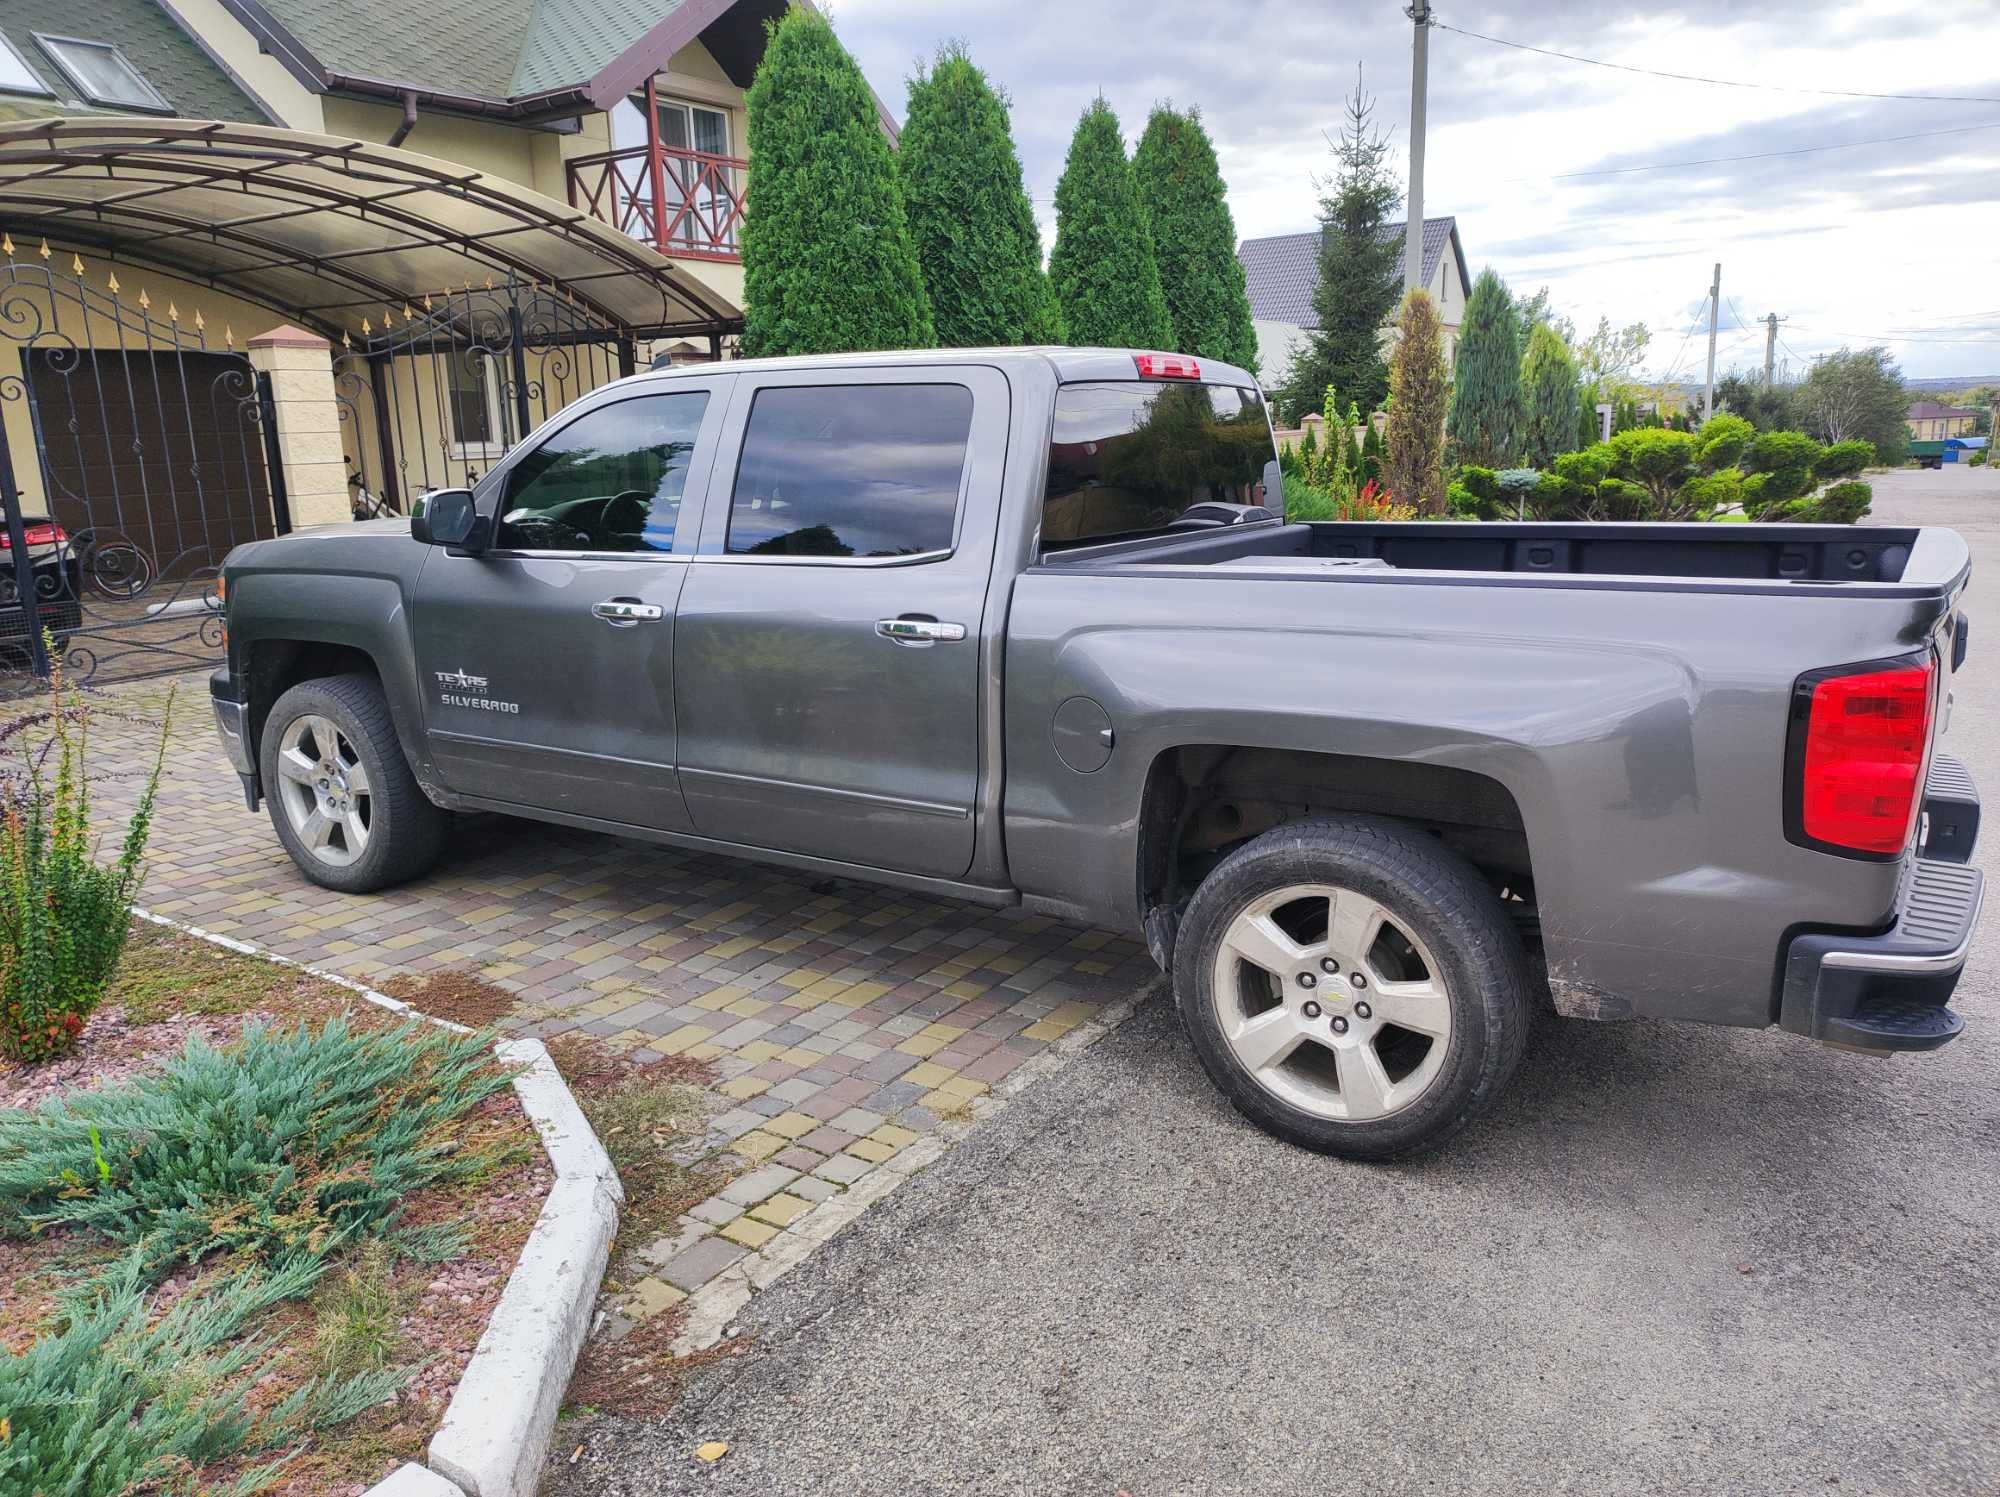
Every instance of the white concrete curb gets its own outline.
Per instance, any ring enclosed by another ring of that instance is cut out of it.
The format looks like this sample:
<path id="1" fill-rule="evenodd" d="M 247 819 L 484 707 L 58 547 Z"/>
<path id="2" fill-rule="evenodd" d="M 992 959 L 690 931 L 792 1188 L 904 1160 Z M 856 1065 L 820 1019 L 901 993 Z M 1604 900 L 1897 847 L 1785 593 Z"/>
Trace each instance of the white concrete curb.
<path id="1" fill-rule="evenodd" d="M 501 1043 L 495 1051 L 505 1063 L 529 1067 L 515 1083 L 523 1107 L 535 1124 L 557 1174 L 553 1187 L 427 1451 L 427 1465 L 472 1497 L 534 1497 L 565 1390 L 588 1332 L 624 1196 L 614 1168 L 539 1040 L 520 1040 Z"/>
<path id="2" fill-rule="evenodd" d="M 948 1147 L 1004 1108 L 1014 1097 L 1122 1024 L 1155 989 L 1150 981 L 1139 993 L 1108 1005 L 1005 1077 L 992 1090 L 971 1100 L 965 1119 L 943 1122 L 933 1133 L 903 1149 L 847 1189 L 799 1215 L 783 1233 L 760 1250 L 747 1254 L 687 1297 L 683 1325 L 670 1350 L 682 1357 L 717 1344 L 752 1296 L 774 1284 L 916 1172 L 939 1159 Z"/>
<path id="3" fill-rule="evenodd" d="M 557 1178 L 427 1449 L 428 1469 L 406 1463 L 365 1494 L 374 1497 L 534 1497 L 563 1396 L 589 1329 L 624 1197 L 612 1163 L 540 1040 L 501 1041 L 494 1049 L 502 1063 L 523 1068 L 512 1084 L 551 1161 Z M 344 988 L 372 1004 L 461 1033 L 474 1032 L 462 1025 L 428 1016 L 351 978 L 274 955 L 254 945 L 135 908 L 134 916 L 242 954 L 284 965 Z"/>

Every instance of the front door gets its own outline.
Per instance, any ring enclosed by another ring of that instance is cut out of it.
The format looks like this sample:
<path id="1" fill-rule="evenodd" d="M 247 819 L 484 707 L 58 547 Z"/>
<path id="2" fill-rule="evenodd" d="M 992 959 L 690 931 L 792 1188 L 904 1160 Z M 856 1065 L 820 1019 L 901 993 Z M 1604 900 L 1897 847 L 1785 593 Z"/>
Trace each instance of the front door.
<path id="1" fill-rule="evenodd" d="M 979 770 L 981 635 L 1006 446 L 1009 390 L 990 368 L 813 371 L 739 379 L 695 559 L 682 595 L 675 643 L 681 784 L 698 831 L 728 841 L 933 876 L 961 876 L 972 863 Z"/>
<path id="2" fill-rule="evenodd" d="M 510 461 L 481 498 L 498 520 L 493 546 L 477 556 L 438 551 L 423 569 L 414 610 L 414 629 L 430 751 L 447 789 L 485 799 L 663 830 L 691 829 L 675 776 L 674 634 L 676 606 L 695 539 L 680 519 L 684 495 L 693 503 L 713 451 L 729 381 L 721 379 L 616 393 L 582 411 Z"/>

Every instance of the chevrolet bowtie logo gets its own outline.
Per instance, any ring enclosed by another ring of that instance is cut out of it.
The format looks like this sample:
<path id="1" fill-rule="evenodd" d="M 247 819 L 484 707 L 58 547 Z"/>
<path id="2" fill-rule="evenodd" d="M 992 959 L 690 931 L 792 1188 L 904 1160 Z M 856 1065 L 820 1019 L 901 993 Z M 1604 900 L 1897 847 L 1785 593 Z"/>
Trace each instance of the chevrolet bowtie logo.
<path id="1" fill-rule="evenodd" d="M 488 678 L 482 676 L 470 675 L 461 670 L 449 672 L 436 672 L 436 678 L 439 683 L 464 689 L 483 688 L 488 685 Z"/>

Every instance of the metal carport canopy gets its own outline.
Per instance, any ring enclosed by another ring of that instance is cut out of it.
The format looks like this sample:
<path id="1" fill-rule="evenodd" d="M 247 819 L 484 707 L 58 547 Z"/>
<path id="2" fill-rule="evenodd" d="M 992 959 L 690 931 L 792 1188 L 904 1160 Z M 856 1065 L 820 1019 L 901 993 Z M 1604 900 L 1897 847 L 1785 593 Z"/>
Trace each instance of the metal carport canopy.
<path id="1" fill-rule="evenodd" d="M 38 120 L 0 126 L 0 228 L 104 254 L 228 291 L 336 338 L 390 308 L 399 317 L 427 295 L 514 278 L 570 293 L 581 307 L 620 332 L 636 335 L 728 332 L 740 329 L 742 311 L 641 243 L 587 214 L 502 178 L 397 148 L 276 128 L 219 122 L 93 117 Z"/>

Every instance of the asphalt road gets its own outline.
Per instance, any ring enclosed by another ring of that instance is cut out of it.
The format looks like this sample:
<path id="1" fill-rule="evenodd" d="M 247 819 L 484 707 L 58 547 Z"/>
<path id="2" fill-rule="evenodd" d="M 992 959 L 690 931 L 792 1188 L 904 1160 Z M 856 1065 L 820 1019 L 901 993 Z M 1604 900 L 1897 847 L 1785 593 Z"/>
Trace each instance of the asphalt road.
<path id="1" fill-rule="evenodd" d="M 567 1427 L 550 1487 L 557 1493 L 1116 1493 L 1780 1492 L 1987 1493 L 2000 1482 L 2000 934 L 1989 933 L 1958 992 L 1968 1034 L 1936 1057 L 1878 1060 L 1831 1051 L 1783 1034 L 1546 1020 L 1499 1112 L 1436 1158 L 1391 1168 L 1342 1165 L 1268 1141 L 1217 1101 L 1179 1037 L 1163 996 L 896 1194 L 744 1313 L 755 1347 L 700 1383 L 662 1424 L 593 1419 Z M 1979 603 L 2000 593 L 2000 475 L 1952 469 L 1878 484 L 1878 522 L 1953 524 L 1976 548 L 1973 653 L 1948 743 L 1996 798 L 2000 788 L 2000 613 Z M 717 1467 L 698 1468 L 690 1452 L 709 1438 L 731 1442 Z"/>

